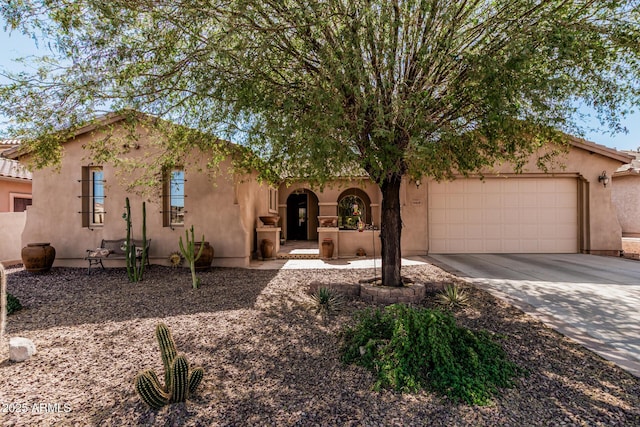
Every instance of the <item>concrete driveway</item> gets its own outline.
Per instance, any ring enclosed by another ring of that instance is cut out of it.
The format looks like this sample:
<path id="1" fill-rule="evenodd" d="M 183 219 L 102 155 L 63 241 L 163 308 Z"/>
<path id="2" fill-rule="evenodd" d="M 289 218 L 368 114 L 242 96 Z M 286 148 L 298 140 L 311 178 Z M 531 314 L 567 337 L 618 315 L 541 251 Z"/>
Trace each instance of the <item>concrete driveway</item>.
<path id="1" fill-rule="evenodd" d="M 640 262 L 621 258 L 576 254 L 507 254 L 503 255 L 485 254 L 459 255 L 430 255 L 429 257 L 446 270 L 472 281 L 485 289 L 517 306 L 526 312 L 537 317 L 548 325 L 636 375 L 640 377 Z"/>

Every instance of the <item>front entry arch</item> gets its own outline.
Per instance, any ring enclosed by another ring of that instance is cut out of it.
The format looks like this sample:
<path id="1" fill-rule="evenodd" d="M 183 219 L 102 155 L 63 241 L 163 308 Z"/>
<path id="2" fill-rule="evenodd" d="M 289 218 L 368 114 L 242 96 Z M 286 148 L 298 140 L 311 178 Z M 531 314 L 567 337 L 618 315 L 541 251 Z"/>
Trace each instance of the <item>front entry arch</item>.
<path id="1" fill-rule="evenodd" d="M 318 215 L 318 197 L 311 191 L 306 189 L 304 190 L 298 190 L 289 195 L 287 199 L 286 217 L 287 237 L 288 240 L 318 240 L 318 235 L 317 231 L 318 223 L 317 217 Z"/>

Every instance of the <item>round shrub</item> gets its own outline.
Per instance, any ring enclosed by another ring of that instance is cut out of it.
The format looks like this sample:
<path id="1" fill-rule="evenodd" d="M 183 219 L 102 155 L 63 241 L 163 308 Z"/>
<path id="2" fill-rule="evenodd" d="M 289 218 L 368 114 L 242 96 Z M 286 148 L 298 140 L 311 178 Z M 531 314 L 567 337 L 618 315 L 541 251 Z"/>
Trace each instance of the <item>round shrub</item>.
<path id="1" fill-rule="evenodd" d="M 413 392 L 423 388 L 445 395 L 456 402 L 463 401 L 470 404 L 487 405 L 499 389 L 512 386 L 514 377 L 523 372 L 516 365 L 508 360 L 505 351 L 487 331 L 477 332 L 457 326 L 451 314 L 437 310 L 413 308 L 402 304 L 394 304 L 383 309 L 369 309 L 355 313 L 355 324 L 344 328 L 341 333 L 342 342 L 341 347 L 343 361 L 363 366 L 377 373 L 376 388 L 389 387 L 402 392 Z"/>

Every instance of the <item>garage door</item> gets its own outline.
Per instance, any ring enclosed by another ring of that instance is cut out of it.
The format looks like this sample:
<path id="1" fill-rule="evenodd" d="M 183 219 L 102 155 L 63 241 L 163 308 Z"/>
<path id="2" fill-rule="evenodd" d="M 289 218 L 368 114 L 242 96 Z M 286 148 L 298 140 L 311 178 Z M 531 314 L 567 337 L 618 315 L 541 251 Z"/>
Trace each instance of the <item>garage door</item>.
<path id="1" fill-rule="evenodd" d="M 429 252 L 434 253 L 576 253 L 578 249 L 577 183 L 575 178 L 510 178 L 487 178 L 484 182 L 477 179 L 461 179 L 449 182 L 429 184 Z"/>

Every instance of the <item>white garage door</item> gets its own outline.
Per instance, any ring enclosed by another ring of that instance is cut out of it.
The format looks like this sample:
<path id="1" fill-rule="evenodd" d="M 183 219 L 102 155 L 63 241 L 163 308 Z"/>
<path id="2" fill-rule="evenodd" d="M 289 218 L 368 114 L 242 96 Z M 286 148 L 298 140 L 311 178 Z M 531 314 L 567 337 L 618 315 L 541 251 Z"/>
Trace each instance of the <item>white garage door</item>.
<path id="1" fill-rule="evenodd" d="M 577 181 L 573 178 L 487 178 L 484 182 L 477 179 L 459 179 L 451 182 L 429 183 L 429 251 L 434 254 L 441 253 L 576 253 L 578 249 Z"/>

